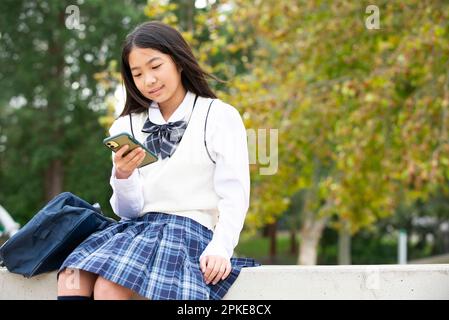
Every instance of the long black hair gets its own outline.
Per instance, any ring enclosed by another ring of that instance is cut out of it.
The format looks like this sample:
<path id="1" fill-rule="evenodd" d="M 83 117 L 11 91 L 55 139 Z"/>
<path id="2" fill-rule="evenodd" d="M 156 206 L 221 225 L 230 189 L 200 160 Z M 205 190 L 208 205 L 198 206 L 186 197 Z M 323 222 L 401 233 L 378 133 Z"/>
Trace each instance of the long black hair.
<path id="1" fill-rule="evenodd" d="M 207 77 L 220 81 L 212 75 L 206 72 L 201 68 L 196 60 L 190 47 L 179 32 L 175 29 L 163 23 L 156 21 L 150 21 L 142 24 L 136 27 L 126 38 L 123 47 L 122 54 L 121 73 L 126 91 L 126 100 L 124 109 L 120 115 L 121 116 L 127 115 L 134 112 L 138 113 L 147 110 L 152 101 L 144 97 L 137 88 L 134 82 L 129 65 L 129 54 L 133 48 L 150 48 L 161 52 L 170 55 L 176 65 L 182 70 L 181 77 L 181 82 L 185 89 L 203 97 L 216 98 L 216 96 L 210 88 L 206 80 Z"/>

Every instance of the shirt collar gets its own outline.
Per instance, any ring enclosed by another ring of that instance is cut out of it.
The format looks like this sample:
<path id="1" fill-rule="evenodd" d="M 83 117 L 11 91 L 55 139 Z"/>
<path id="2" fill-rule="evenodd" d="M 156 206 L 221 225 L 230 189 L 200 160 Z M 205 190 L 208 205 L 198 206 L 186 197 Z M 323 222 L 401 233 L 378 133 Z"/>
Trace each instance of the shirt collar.
<path id="1" fill-rule="evenodd" d="M 193 104 L 195 96 L 191 91 L 187 91 L 186 95 L 181 103 L 167 121 L 163 118 L 159 106 L 154 100 L 151 104 L 148 110 L 148 116 L 151 122 L 160 125 L 185 119 L 188 114 L 192 111 Z"/>

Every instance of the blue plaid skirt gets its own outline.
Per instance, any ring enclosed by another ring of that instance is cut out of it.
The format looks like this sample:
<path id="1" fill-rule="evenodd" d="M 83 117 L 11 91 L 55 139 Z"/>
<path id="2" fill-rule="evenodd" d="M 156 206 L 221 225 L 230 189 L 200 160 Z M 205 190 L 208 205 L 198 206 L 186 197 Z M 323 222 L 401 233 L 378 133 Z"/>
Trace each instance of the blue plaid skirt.
<path id="1" fill-rule="evenodd" d="M 121 221 L 91 235 L 76 248 L 64 261 L 58 272 L 66 268 L 80 269 L 100 275 L 104 278 L 134 291 L 141 296 L 155 300 L 165 300 L 169 299 L 182 300 L 221 300 L 238 276 L 242 267 L 254 267 L 260 265 L 252 259 L 244 258 L 231 258 L 232 270 L 229 276 L 215 285 L 205 283 L 199 264 L 199 257 L 211 240 L 213 232 L 201 224 L 190 218 L 169 214 L 152 212 L 135 219 Z"/>

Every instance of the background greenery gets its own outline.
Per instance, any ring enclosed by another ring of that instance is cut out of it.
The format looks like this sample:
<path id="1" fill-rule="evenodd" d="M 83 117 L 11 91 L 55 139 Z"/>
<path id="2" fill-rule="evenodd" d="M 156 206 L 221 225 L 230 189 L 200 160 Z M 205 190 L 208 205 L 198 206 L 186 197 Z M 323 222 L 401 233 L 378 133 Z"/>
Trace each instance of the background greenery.
<path id="1" fill-rule="evenodd" d="M 260 174 L 265 166 L 259 154 L 251 168 L 251 204 L 237 254 L 253 254 L 273 262 L 307 264 L 344 262 L 344 252 L 351 253 L 352 263 L 395 263 L 397 231 L 402 228 L 409 233 L 410 258 L 449 252 L 447 236 L 449 184 L 448 110 L 449 106 L 449 3 L 445 1 L 330 1 L 227 0 L 198 2 L 141 0 L 104 1 L 96 0 L 58 1 L 4 0 L 0 5 L 0 202 L 22 225 L 48 201 L 60 192 L 70 191 L 91 202 L 99 202 L 106 213 L 111 216 L 109 178 L 111 165 L 110 152 L 100 144 L 115 116 L 113 94 L 120 82 L 118 62 L 123 38 L 139 23 L 149 20 L 161 20 L 178 28 L 191 45 L 202 66 L 228 82 L 211 84 L 221 98 L 239 109 L 248 129 L 277 129 L 279 135 L 277 172 L 270 175 Z M 380 29 L 368 29 L 366 7 L 375 4 L 379 10 Z M 80 11 L 79 29 L 67 28 L 68 5 L 76 5 Z M 352 236 L 352 247 L 336 245 Z M 294 233 L 299 246 L 288 249 Z M 250 150 L 260 152 L 260 145 L 250 145 Z M 418 222 L 424 219 L 432 221 L 423 226 Z"/>

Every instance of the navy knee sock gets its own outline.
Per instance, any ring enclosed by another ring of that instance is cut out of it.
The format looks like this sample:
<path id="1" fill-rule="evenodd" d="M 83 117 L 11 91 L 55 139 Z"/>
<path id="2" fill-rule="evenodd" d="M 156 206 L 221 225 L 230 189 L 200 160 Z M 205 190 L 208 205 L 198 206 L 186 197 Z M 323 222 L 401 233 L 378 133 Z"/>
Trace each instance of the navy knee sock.
<path id="1" fill-rule="evenodd" d="M 58 295 L 57 300 L 93 300 L 93 298 L 92 297 L 82 296 L 75 295 L 71 296 L 59 296 Z"/>

